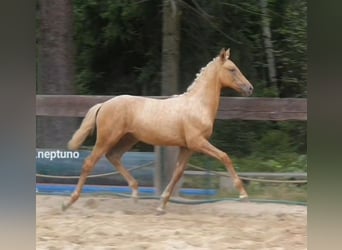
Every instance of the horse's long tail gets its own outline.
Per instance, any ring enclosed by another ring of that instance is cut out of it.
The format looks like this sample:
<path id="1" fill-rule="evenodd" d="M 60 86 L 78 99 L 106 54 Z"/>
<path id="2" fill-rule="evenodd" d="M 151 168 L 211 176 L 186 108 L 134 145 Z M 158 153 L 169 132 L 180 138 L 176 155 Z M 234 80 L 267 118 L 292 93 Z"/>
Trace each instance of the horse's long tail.
<path id="1" fill-rule="evenodd" d="M 68 143 L 68 149 L 73 150 L 77 150 L 82 144 L 88 136 L 88 135 L 92 134 L 95 128 L 96 124 L 96 117 L 99 110 L 103 103 L 99 103 L 90 108 L 83 120 L 81 124 L 79 129 L 74 133 L 71 139 Z"/>

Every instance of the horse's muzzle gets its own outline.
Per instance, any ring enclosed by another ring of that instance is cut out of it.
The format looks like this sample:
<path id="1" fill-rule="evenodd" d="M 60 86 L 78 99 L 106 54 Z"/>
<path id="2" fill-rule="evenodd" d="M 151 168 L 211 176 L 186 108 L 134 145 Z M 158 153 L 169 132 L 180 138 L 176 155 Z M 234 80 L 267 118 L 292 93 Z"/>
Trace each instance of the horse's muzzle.
<path id="1" fill-rule="evenodd" d="M 243 89 L 243 96 L 251 96 L 253 93 L 254 88 L 253 87 L 251 84 L 246 85 Z"/>

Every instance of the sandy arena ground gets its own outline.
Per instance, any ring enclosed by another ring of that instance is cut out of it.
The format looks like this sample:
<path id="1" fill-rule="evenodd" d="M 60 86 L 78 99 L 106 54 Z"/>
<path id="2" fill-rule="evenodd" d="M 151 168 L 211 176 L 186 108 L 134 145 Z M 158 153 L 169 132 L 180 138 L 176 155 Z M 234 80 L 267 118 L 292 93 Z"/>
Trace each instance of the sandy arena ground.
<path id="1" fill-rule="evenodd" d="M 228 202 L 222 202 L 198 205 L 183 205 L 169 202 L 166 215 L 157 216 L 155 212 L 158 202 L 157 200 L 140 200 L 136 203 L 129 199 L 110 197 L 83 196 L 66 212 L 61 211 L 61 203 L 67 200 L 68 196 L 53 196 L 37 195 L 36 204 L 36 245 L 36 249 L 46 249 L 55 250 L 66 249 L 94 250 L 98 249 L 135 250 L 173 250 L 177 249 L 188 250 L 238 250 L 242 249 L 255 250 L 300 250 L 307 249 L 307 230 L 306 226 L 307 208 L 303 206 Z"/>

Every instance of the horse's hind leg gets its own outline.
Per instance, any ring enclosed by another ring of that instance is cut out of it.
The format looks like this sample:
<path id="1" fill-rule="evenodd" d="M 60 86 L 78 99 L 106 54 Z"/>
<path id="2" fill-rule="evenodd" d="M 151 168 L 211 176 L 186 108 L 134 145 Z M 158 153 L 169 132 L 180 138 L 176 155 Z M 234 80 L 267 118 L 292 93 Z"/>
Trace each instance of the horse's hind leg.
<path id="1" fill-rule="evenodd" d="M 166 205 L 170 198 L 177 183 L 182 176 L 187 165 L 188 161 L 193 153 L 194 152 L 186 148 L 181 148 L 181 149 L 178 156 L 177 165 L 174 171 L 170 181 L 166 188 L 164 190 L 161 196 L 161 202 L 158 208 L 157 209 L 158 214 L 164 213 Z"/>
<path id="2" fill-rule="evenodd" d="M 90 155 L 85 159 L 82 169 L 82 172 L 79 179 L 75 190 L 71 196 L 69 201 L 66 205 L 62 204 L 62 210 L 64 211 L 68 208 L 75 202 L 77 201 L 80 196 L 83 187 L 88 175 L 93 169 L 95 165 L 98 161 L 104 154 L 106 151 L 106 147 L 104 146 L 100 146 L 96 144 Z"/>
<path id="3" fill-rule="evenodd" d="M 136 201 L 138 197 L 138 183 L 135 178 L 131 175 L 129 171 L 127 171 L 125 167 L 122 165 L 121 160 L 122 155 L 134 146 L 138 141 L 134 136 L 130 134 L 126 134 L 126 135 L 122 137 L 118 143 L 106 154 L 107 159 L 113 164 L 125 179 L 130 187 L 132 188 L 132 197 Z"/>

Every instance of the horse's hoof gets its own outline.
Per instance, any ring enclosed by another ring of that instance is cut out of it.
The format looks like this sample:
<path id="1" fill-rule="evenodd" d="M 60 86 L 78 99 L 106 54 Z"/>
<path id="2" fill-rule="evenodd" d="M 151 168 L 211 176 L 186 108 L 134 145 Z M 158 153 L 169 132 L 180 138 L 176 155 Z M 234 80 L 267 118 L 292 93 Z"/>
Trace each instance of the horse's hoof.
<path id="1" fill-rule="evenodd" d="M 248 202 L 249 202 L 249 199 L 247 195 L 240 195 L 239 197 L 239 201 Z"/>
<path id="2" fill-rule="evenodd" d="M 132 200 L 133 198 L 134 203 L 137 203 L 139 197 L 138 192 L 138 190 L 133 190 L 131 196 Z"/>
<path id="3" fill-rule="evenodd" d="M 61 208 L 63 212 L 65 212 L 69 206 L 65 205 L 63 202 Z"/>
<path id="4" fill-rule="evenodd" d="M 156 210 L 156 215 L 158 215 L 158 216 L 166 214 L 166 213 L 165 209 L 163 209 L 158 207 Z"/>
<path id="5" fill-rule="evenodd" d="M 138 197 L 134 196 L 132 196 L 132 199 L 135 205 L 138 201 Z"/>

